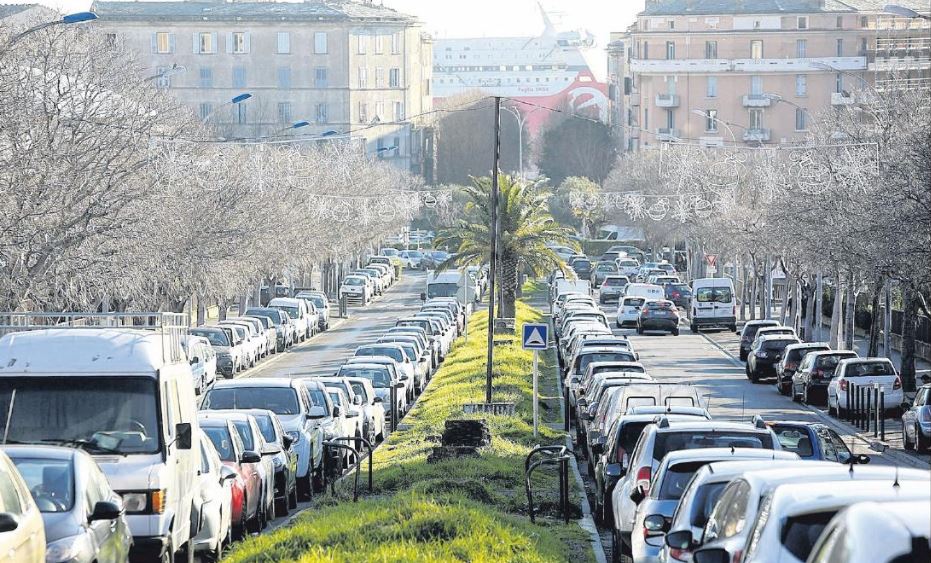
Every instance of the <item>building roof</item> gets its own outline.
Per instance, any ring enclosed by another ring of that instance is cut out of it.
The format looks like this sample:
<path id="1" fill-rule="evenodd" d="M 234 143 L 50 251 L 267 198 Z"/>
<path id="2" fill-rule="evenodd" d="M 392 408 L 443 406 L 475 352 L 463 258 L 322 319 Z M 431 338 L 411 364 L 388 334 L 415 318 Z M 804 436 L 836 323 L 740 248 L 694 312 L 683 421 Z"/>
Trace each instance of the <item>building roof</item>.
<path id="1" fill-rule="evenodd" d="M 273 21 L 278 22 L 301 21 L 361 21 L 399 23 L 415 23 L 417 18 L 396 11 L 390 8 L 369 3 L 347 1 L 313 2 L 230 2 L 203 0 L 197 1 L 154 2 L 117 2 L 95 1 L 90 9 L 103 19 L 110 21 L 138 21 L 142 20 L 179 21 Z"/>
<path id="2" fill-rule="evenodd" d="M 10 16 L 20 13 L 36 6 L 35 4 L 0 4 L 0 20 Z"/>
<path id="3" fill-rule="evenodd" d="M 850 5 L 852 2 L 836 0 L 647 0 L 644 10 L 637 15 L 644 16 L 699 15 L 742 15 L 765 14 L 826 13 L 845 12 L 855 12 L 856 8 Z"/>

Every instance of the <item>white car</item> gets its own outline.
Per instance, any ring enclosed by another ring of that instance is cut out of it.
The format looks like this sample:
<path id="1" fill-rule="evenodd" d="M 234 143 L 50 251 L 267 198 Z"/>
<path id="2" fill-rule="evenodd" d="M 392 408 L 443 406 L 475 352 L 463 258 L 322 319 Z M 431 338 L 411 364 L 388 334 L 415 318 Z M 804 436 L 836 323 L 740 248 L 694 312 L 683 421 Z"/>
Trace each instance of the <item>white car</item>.
<path id="1" fill-rule="evenodd" d="M 636 259 L 628 258 L 622 258 L 618 260 L 618 265 L 620 273 L 632 280 L 637 276 L 640 268 L 640 264 Z"/>
<path id="2" fill-rule="evenodd" d="M 851 384 L 865 387 L 875 400 L 873 386 L 877 384 L 883 392 L 885 405 L 887 411 L 900 408 L 905 399 L 902 387 L 902 381 L 891 361 L 887 358 L 875 357 L 873 358 L 853 358 L 841 360 L 838 364 L 833 377 L 827 387 L 828 406 L 829 412 L 836 413 L 842 409 L 846 409 L 847 401 L 847 394 Z"/>
<path id="3" fill-rule="evenodd" d="M 617 311 L 616 323 L 617 327 L 622 328 L 632 325 L 636 327 L 639 317 L 640 309 L 646 300 L 646 298 L 638 296 L 624 297 L 620 302 Z"/>
<path id="4" fill-rule="evenodd" d="M 231 329 L 237 335 L 240 340 L 240 345 L 243 351 L 242 358 L 243 356 L 242 368 L 250 368 L 256 365 L 259 355 L 259 345 L 258 338 L 249 333 L 250 325 L 233 321 L 220 321 L 217 326 Z"/>
<path id="5" fill-rule="evenodd" d="M 236 473 L 222 463 L 211 440 L 202 432 L 198 432 L 201 452 L 201 464 L 197 479 L 199 486 L 199 494 L 195 494 L 195 507 L 200 525 L 200 529 L 194 541 L 195 552 L 206 552 L 210 560 L 219 562 L 223 557 L 223 550 L 232 538 L 231 509 L 232 497 L 232 482 L 236 477 Z"/>
<path id="6" fill-rule="evenodd" d="M 268 345 L 268 339 L 264 325 L 259 320 L 252 317 L 227 317 L 226 321 L 248 325 L 249 334 L 250 340 L 254 341 L 257 352 L 257 360 L 266 357 L 270 352 Z"/>
<path id="7" fill-rule="evenodd" d="M 400 344 L 394 343 L 384 343 L 380 344 L 372 344 L 360 346 L 355 352 L 354 356 L 358 358 L 369 358 L 373 356 L 381 357 L 386 356 L 395 361 L 398 367 L 400 375 L 399 379 L 405 383 L 407 398 L 409 403 L 413 402 L 415 395 L 414 391 L 416 378 L 415 366 L 407 356 L 404 349 Z"/>
<path id="8" fill-rule="evenodd" d="M 340 299 L 345 298 L 348 300 L 353 300 L 359 302 L 364 305 L 368 304 L 371 298 L 370 281 L 365 276 L 357 275 L 347 275 L 344 279 L 339 288 L 339 295 Z"/>
<path id="9" fill-rule="evenodd" d="M 402 370 L 395 360 L 386 356 L 349 357 L 339 371 L 340 376 L 350 375 L 354 377 L 364 377 L 370 379 L 375 387 L 376 394 L 383 395 L 383 406 L 386 410 L 386 416 L 390 416 L 390 387 L 385 387 L 382 376 L 383 372 L 388 375 L 396 390 L 396 396 L 399 418 L 408 410 L 407 387 L 406 382 L 401 380 Z M 374 369 L 377 367 L 384 368 L 384 370 Z"/>
<path id="10" fill-rule="evenodd" d="M 926 501 L 884 503 L 874 502 L 857 503 L 837 515 L 826 527 L 812 550 L 808 563 L 832 563 L 838 561 L 849 563 L 891 563 L 903 561 L 928 561 L 928 539 L 931 535 L 931 512 Z"/>
<path id="11" fill-rule="evenodd" d="M 311 318 L 307 304 L 303 299 L 280 297 L 272 299 L 268 304 L 268 307 L 283 311 L 288 314 L 294 324 L 295 330 L 295 343 L 305 340 L 312 336 L 312 332 L 314 319 Z"/>
<path id="12" fill-rule="evenodd" d="M 388 399 L 383 398 L 384 393 L 379 393 L 373 385 L 371 380 L 364 377 L 344 377 L 339 375 L 351 385 L 356 397 L 362 398 L 357 405 L 362 411 L 365 421 L 364 427 L 367 431 L 363 435 L 373 446 L 377 443 L 383 441 L 386 436 L 386 428 L 385 424 L 386 414 L 384 405 Z"/>

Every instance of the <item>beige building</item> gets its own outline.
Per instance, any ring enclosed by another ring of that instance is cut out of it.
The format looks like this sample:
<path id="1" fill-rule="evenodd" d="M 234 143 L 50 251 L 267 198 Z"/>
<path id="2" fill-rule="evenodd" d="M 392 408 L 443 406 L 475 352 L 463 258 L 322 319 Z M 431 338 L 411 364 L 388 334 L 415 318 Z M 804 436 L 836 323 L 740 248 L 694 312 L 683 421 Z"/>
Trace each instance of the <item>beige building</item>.
<path id="1" fill-rule="evenodd" d="M 226 138 L 297 137 L 313 142 L 343 138 L 361 139 L 368 153 L 391 161 L 405 169 L 420 173 L 421 135 L 418 116 L 433 109 L 430 92 L 432 43 L 415 18 L 365 0 L 291 3 L 203 0 L 172 2 L 94 2 L 93 9 L 101 19 L 94 23 L 138 52 L 155 77 L 154 86 L 168 90 Z M 247 92 L 252 97 L 242 103 L 231 103 L 233 97 Z"/>
<path id="2" fill-rule="evenodd" d="M 649 0 L 627 33 L 616 35 L 614 55 L 623 51 L 627 66 L 627 95 L 617 103 L 626 117 L 623 127 L 627 151 L 675 140 L 717 144 L 728 142 L 751 145 L 800 142 L 817 113 L 831 107 L 854 104 L 856 89 L 888 87 L 891 69 L 912 87 L 928 87 L 931 64 L 931 29 L 927 20 L 883 14 L 883 3 L 870 0 Z M 928 4 L 913 0 L 900 3 L 928 14 Z"/>

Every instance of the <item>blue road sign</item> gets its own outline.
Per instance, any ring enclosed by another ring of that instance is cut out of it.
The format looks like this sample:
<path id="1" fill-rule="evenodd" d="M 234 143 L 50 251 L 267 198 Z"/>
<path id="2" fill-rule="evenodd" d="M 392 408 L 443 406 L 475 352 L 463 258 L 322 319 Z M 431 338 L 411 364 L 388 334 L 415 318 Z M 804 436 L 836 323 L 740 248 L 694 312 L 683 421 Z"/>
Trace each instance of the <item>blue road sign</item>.
<path id="1" fill-rule="evenodd" d="M 522 345 L 523 349 L 534 350 L 546 350 L 548 346 L 548 324 L 532 324 L 528 323 L 523 325 L 522 336 Z"/>

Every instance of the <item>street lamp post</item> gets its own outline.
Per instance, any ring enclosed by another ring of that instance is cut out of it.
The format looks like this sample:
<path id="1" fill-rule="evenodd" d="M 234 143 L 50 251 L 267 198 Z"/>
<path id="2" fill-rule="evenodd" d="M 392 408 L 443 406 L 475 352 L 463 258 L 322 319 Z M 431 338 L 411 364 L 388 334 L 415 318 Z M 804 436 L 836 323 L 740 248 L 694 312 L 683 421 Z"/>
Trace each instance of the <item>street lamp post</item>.
<path id="1" fill-rule="evenodd" d="M 251 98 L 253 94 L 249 93 L 242 93 L 235 96 L 228 101 L 222 104 L 216 108 L 203 118 L 202 123 L 206 124 L 209 119 L 218 111 L 222 108 L 231 105 L 237 105 Z"/>
<path id="2" fill-rule="evenodd" d="M 516 108 L 507 106 L 501 106 L 501 108 L 516 118 L 519 128 L 518 132 L 519 167 L 519 175 L 522 180 L 524 176 L 522 150 L 523 148 L 522 135 L 525 123 L 531 114 L 542 108 L 535 107 L 525 114 L 522 115 Z"/>
<path id="3" fill-rule="evenodd" d="M 6 47 L 10 47 L 26 36 L 33 33 L 53 26 L 80 23 L 96 20 L 98 17 L 94 12 L 76 12 L 78 13 L 67 14 L 60 19 L 42 23 L 29 28 L 15 35 L 7 42 Z"/>
<path id="4" fill-rule="evenodd" d="M 913 19 L 931 20 L 931 15 L 918 13 L 917 11 L 906 7 L 895 4 L 888 4 L 884 6 L 883 11 L 890 14 Z"/>

